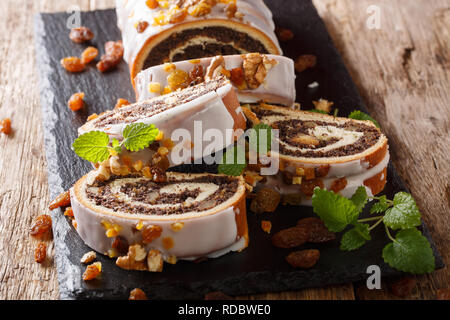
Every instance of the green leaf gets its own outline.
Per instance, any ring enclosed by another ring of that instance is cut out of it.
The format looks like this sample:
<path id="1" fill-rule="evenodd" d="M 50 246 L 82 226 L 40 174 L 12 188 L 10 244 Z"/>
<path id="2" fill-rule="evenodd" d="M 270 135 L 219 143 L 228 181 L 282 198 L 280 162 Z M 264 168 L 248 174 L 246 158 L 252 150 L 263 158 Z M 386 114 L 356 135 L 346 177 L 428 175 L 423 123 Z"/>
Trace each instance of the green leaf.
<path id="1" fill-rule="evenodd" d="M 353 195 L 350 200 L 353 202 L 358 212 L 361 212 L 365 206 L 367 202 L 368 198 L 366 190 L 366 188 L 362 186 L 359 186 Z"/>
<path id="2" fill-rule="evenodd" d="M 377 213 L 381 213 L 387 210 L 390 206 L 391 205 L 387 203 L 387 199 L 385 195 L 384 195 L 379 198 L 379 201 L 372 205 L 370 212 L 372 214 Z"/>
<path id="3" fill-rule="evenodd" d="M 359 212 L 354 203 L 350 200 L 342 196 L 330 191 L 316 187 L 312 198 L 312 204 L 314 212 L 322 219 L 329 230 L 333 232 L 339 232 L 345 229 L 346 226 L 355 222 L 358 217 Z"/>
<path id="4" fill-rule="evenodd" d="M 123 132 L 124 141 L 122 143 L 128 151 L 138 151 L 143 149 L 149 146 L 154 140 L 160 131 L 152 124 L 148 125 L 143 123 L 133 123 L 135 124 L 130 124 L 126 126 Z"/>
<path id="5" fill-rule="evenodd" d="M 315 109 L 311 109 L 309 110 L 305 110 L 311 112 L 324 114 L 328 114 L 328 113 L 322 110 Z"/>
<path id="6" fill-rule="evenodd" d="M 392 267 L 401 271 L 416 274 L 431 273 L 435 268 L 435 259 L 430 245 L 427 239 L 422 235 L 420 231 L 414 228 L 399 231 L 396 236 L 395 241 L 385 246 L 382 253 L 384 261 Z"/>
<path id="7" fill-rule="evenodd" d="M 110 155 L 109 150 L 109 137 L 106 133 L 99 131 L 90 131 L 79 136 L 73 143 L 72 148 L 77 155 L 82 158 L 86 160 L 94 163 L 101 162 L 109 158 Z"/>
<path id="8" fill-rule="evenodd" d="M 417 206 L 412 196 L 405 192 L 399 192 L 394 196 L 393 203 L 393 207 L 387 209 L 385 215 L 383 219 L 385 225 L 392 229 L 406 229 L 418 226 L 421 224 L 421 215 Z"/>
<path id="9" fill-rule="evenodd" d="M 353 110 L 348 117 L 349 118 L 357 120 L 368 120 L 374 123 L 377 128 L 380 128 L 380 126 L 378 122 L 370 116 L 367 114 L 363 112 L 358 110 Z"/>
<path id="10" fill-rule="evenodd" d="M 242 147 L 238 149 L 235 145 L 234 147 L 229 149 L 224 153 L 222 161 L 218 166 L 218 173 L 224 174 L 232 176 L 237 176 L 241 175 L 244 170 L 246 166 L 245 157 L 245 151 Z"/>
<path id="11" fill-rule="evenodd" d="M 354 228 L 350 230 L 343 234 L 341 241 L 340 249 L 345 251 L 349 251 L 354 250 L 364 245 L 367 241 L 371 240 L 370 232 L 368 224 L 363 224 L 357 223 Z"/>
<path id="12" fill-rule="evenodd" d="M 113 138 L 112 142 L 112 146 L 114 150 L 116 153 L 120 153 L 122 150 L 122 148 L 119 141 L 115 138 Z"/>
<path id="13" fill-rule="evenodd" d="M 272 134 L 272 129 L 269 125 L 262 123 L 254 125 L 249 134 L 249 145 L 251 149 L 257 151 L 258 154 L 267 154 L 271 150 Z"/>

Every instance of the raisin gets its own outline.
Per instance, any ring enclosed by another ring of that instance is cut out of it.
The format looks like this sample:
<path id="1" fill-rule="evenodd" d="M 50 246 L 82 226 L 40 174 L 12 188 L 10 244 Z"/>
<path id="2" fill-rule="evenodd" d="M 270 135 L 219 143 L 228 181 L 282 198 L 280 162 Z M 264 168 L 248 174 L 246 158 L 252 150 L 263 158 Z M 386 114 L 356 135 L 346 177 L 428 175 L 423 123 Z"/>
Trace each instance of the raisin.
<path id="1" fill-rule="evenodd" d="M 100 262 L 96 262 L 87 266 L 85 271 L 82 276 L 82 279 L 86 281 L 92 280 L 98 277 L 99 274 L 100 276 L 101 270 L 101 264 Z"/>
<path id="2" fill-rule="evenodd" d="M 105 43 L 105 51 L 106 55 L 113 56 L 114 56 L 117 58 L 122 58 L 123 56 L 124 49 L 123 44 L 121 40 L 117 41 L 109 41 Z"/>
<path id="3" fill-rule="evenodd" d="M 144 291 L 138 288 L 136 288 L 131 291 L 129 296 L 129 300 L 148 300 L 148 299 Z"/>
<path id="4" fill-rule="evenodd" d="M 148 8 L 153 9 L 157 8 L 159 5 L 158 1 L 156 0 L 146 0 L 146 4 Z"/>
<path id="5" fill-rule="evenodd" d="M 74 217 L 73 210 L 71 207 L 67 207 L 64 213 L 64 215 L 69 217 L 72 218 Z"/>
<path id="6" fill-rule="evenodd" d="M 187 87 L 189 83 L 189 78 L 188 74 L 184 71 L 182 70 L 176 69 L 171 72 L 167 78 L 167 82 L 169 87 L 172 91 L 176 91 L 178 89 L 182 89 Z"/>
<path id="7" fill-rule="evenodd" d="M 158 167 L 163 171 L 165 171 L 170 167 L 170 163 L 168 158 L 167 156 L 163 156 L 158 153 L 152 157 L 152 165 Z"/>
<path id="8" fill-rule="evenodd" d="M 83 64 L 87 64 L 94 60 L 98 55 L 98 49 L 94 47 L 90 46 L 91 47 L 88 47 L 83 51 L 81 56 L 81 60 Z"/>
<path id="9" fill-rule="evenodd" d="M 137 23 L 136 28 L 137 32 L 140 33 L 144 32 L 148 26 L 150 24 L 146 21 L 139 21 L 141 22 Z"/>
<path id="10" fill-rule="evenodd" d="M 231 74 L 230 79 L 233 84 L 238 87 L 240 87 L 244 85 L 245 83 L 245 77 L 244 72 L 242 67 L 237 67 L 239 68 L 234 68 L 231 70 Z"/>
<path id="11" fill-rule="evenodd" d="M 305 218 L 298 221 L 297 227 L 303 228 L 309 233 L 308 242 L 317 243 L 321 243 L 330 241 L 334 240 L 336 236 L 333 232 L 329 231 L 322 220 L 318 218 L 314 217 L 308 217 L 310 218 Z"/>
<path id="12" fill-rule="evenodd" d="M 82 92 L 78 92 L 80 93 L 74 93 L 70 98 L 68 101 L 68 107 L 73 111 L 77 111 L 83 108 L 84 104 L 84 99 L 83 101 L 85 94 Z"/>
<path id="13" fill-rule="evenodd" d="M 416 285 L 416 280 L 412 278 L 406 277 L 405 277 L 401 279 L 392 284 L 391 288 L 394 295 L 400 297 L 405 297 L 409 295 Z"/>
<path id="14" fill-rule="evenodd" d="M 292 40 L 294 37 L 294 33 L 289 29 L 285 28 L 277 27 L 275 31 L 278 38 L 281 42 L 286 42 Z"/>
<path id="15" fill-rule="evenodd" d="M 5 118 L 0 121 L 0 132 L 1 132 L 7 135 L 11 133 L 11 120 L 9 118 Z"/>
<path id="16" fill-rule="evenodd" d="M 43 239 L 49 237 L 51 233 L 52 221 L 51 217 L 48 215 L 43 214 L 37 217 L 34 221 L 32 225 L 30 230 L 30 234 L 31 236 L 36 238 Z"/>
<path id="17" fill-rule="evenodd" d="M 286 260 L 292 267 L 297 268 L 307 269 L 313 267 L 317 262 L 319 260 L 320 254 L 319 250 L 313 249 L 308 249 L 306 250 L 296 251 L 289 254 L 286 258 Z"/>
<path id="18" fill-rule="evenodd" d="M 293 180 L 294 174 L 288 171 L 282 171 L 282 176 L 283 182 L 289 185 L 291 185 L 293 184 Z"/>
<path id="19" fill-rule="evenodd" d="M 119 98 L 117 101 L 115 106 L 114 109 L 118 109 L 124 106 L 129 105 L 130 105 L 130 102 L 129 101 L 125 99 Z"/>
<path id="20" fill-rule="evenodd" d="M 49 208 L 51 210 L 53 210 L 60 207 L 65 207 L 70 205 L 71 204 L 70 199 L 70 191 L 65 191 L 59 195 L 50 203 Z"/>
<path id="21" fill-rule="evenodd" d="M 276 191 L 270 188 L 261 188 L 256 194 L 254 198 L 251 203 L 250 210 L 256 213 L 274 212 L 278 205 L 281 199 L 280 194 Z"/>
<path id="22" fill-rule="evenodd" d="M 174 245 L 174 241 L 172 237 L 166 237 L 162 239 L 162 242 L 163 246 L 166 250 L 170 250 Z"/>
<path id="23" fill-rule="evenodd" d="M 68 57 L 61 59 L 60 64 L 68 71 L 74 73 L 83 71 L 85 68 L 85 66 L 81 59 L 77 57 Z"/>
<path id="24" fill-rule="evenodd" d="M 90 40 L 93 39 L 94 35 L 92 31 L 89 28 L 85 27 L 79 27 L 77 28 L 72 28 L 70 32 L 69 37 L 73 42 L 78 43 L 82 43 Z"/>
<path id="25" fill-rule="evenodd" d="M 233 298 L 227 295 L 220 291 L 216 291 L 214 292 L 210 292 L 206 294 L 205 293 L 204 300 L 233 300 Z"/>
<path id="26" fill-rule="evenodd" d="M 314 192 L 314 188 L 317 187 L 324 188 L 324 185 L 322 180 L 320 179 L 315 179 L 311 180 L 303 180 L 301 185 L 300 186 L 301 191 L 307 196 L 312 196 Z"/>
<path id="27" fill-rule="evenodd" d="M 44 261 L 46 258 L 46 253 L 47 247 L 45 243 L 40 241 L 35 249 L 34 256 L 35 262 L 40 263 L 44 262 Z"/>
<path id="28" fill-rule="evenodd" d="M 185 20 L 186 17 L 188 12 L 187 11 L 187 10 L 183 8 L 184 9 L 178 10 L 169 16 L 169 23 L 174 24 L 179 23 Z"/>
<path id="29" fill-rule="evenodd" d="M 321 178 L 319 177 L 325 177 L 328 173 L 330 169 L 330 165 L 321 165 L 323 166 L 316 167 L 315 170 L 315 177 Z"/>
<path id="30" fill-rule="evenodd" d="M 155 225 L 148 225 L 150 226 L 145 226 L 142 231 L 142 238 L 144 243 L 149 243 L 156 239 L 160 237 L 162 233 L 162 227 Z"/>
<path id="31" fill-rule="evenodd" d="M 437 300 L 450 300 L 450 289 L 438 289 L 437 292 Z"/>
<path id="32" fill-rule="evenodd" d="M 115 248 L 119 254 L 123 255 L 127 254 L 129 246 L 128 241 L 124 238 L 120 236 L 116 236 L 111 246 L 114 250 Z"/>
<path id="33" fill-rule="evenodd" d="M 229 3 L 227 7 L 226 6 L 225 11 L 226 13 L 228 18 L 230 19 L 234 18 L 237 11 L 237 7 L 236 3 L 232 3 L 234 2 L 230 3 Z"/>
<path id="34" fill-rule="evenodd" d="M 116 67 L 119 63 L 120 62 L 120 58 L 115 57 L 117 56 L 104 55 L 100 58 L 102 59 L 96 64 L 97 69 L 101 72 L 103 73 L 111 70 Z"/>
<path id="35" fill-rule="evenodd" d="M 156 183 L 164 182 L 168 179 L 164 170 L 158 166 L 153 166 L 151 167 L 150 168 L 150 173 L 152 177 L 153 181 L 158 182 Z"/>
<path id="36" fill-rule="evenodd" d="M 189 72 L 188 77 L 190 85 L 196 85 L 201 83 L 204 82 L 204 73 L 203 66 L 199 65 L 195 65 Z"/>
<path id="37" fill-rule="evenodd" d="M 306 229 L 299 227 L 291 227 L 278 232 L 272 236 L 272 244 L 277 247 L 282 248 L 293 248 L 299 246 L 303 244 L 307 241 L 309 237 L 309 233 Z"/>
<path id="38" fill-rule="evenodd" d="M 347 184 L 347 179 L 344 177 L 334 180 L 333 181 L 329 189 L 329 190 L 334 192 L 337 193 L 345 188 Z"/>
<path id="39" fill-rule="evenodd" d="M 312 55 L 300 55 L 295 61 L 295 70 L 300 73 L 309 68 L 315 67 L 317 59 L 316 56 Z"/>

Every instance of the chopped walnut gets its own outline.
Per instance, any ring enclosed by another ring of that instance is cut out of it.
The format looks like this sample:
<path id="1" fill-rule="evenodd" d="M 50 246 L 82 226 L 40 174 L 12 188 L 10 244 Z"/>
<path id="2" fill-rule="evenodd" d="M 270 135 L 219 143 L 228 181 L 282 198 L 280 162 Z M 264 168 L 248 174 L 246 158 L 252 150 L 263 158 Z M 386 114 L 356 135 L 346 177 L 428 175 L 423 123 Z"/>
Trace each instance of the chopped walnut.
<path id="1" fill-rule="evenodd" d="M 136 288 L 131 291 L 129 296 L 129 300 L 148 300 L 146 295 L 144 291 L 138 288 Z"/>
<path id="2" fill-rule="evenodd" d="M 242 111 L 244 114 L 247 120 L 248 120 L 254 125 L 259 124 L 260 122 L 256 115 L 253 111 L 251 111 L 250 107 L 247 105 L 245 105 L 241 107 Z"/>
<path id="3" fill-rule="evenodd" d="M 331 107 L 333 106 L 334 102 L 331 102 L 321 98 L 319 101 L 313 101 L 313 103 L 315 107 L 315 109 L 323 111 L 327 113 L 330 113 L 331 111 Z"/>
<path id="4" fill-rule="evenodd" d="M 225 62 L 223 56 L 215 56 L 211 61 L 206 71 L 205 78 L 206 81 L 216 78 L 222 75 L 223 75 L 222 70 L 225 69 Z"/>
<path id="5" fill-rule="evenodd" d="M 96 278 L 100 275 L 102 268 L 101 262 L 95 262 L 94 264 L 88 265 L 82 277 L 84 281 L 88 281 L 92 280 Z"/>
<path id="6" fill-rule="evenodd" d="M 247 84 L 250 89 L 255 89 L 259 87 L 264 81 L 268 71 L 278 63 L 274 59 L 270 59 L 265 56 L 258 53 L 251 53 L 243 55 L 243 62 L 244 74 Z"/>
<path id="7" fill-rule="evenodd" d="M 156 249 L 153 249 L 148 252 L 147 259 L 147 263 L 148 271 L 153 272 L 162 272 L 163 268 L 163 259 L 162 255 L 160 251 Z"/>
<path id="8" fill-rule="evenodd" d="M 116 261 L 116 265 L 123 269 L 130 270 L 138 270 L 142 271 L 147 270 L 147 265 L 145 261 L 146 255 L 145 249 L 139 244 L 135 244 L 128 248 L 128 252 L 126 256 L 118 257 Z"/>
<path id="9" fill-rule="evenodd" d="M 94 251 L 90 251 L 86 253 L 85 253 L 81 259 L 80 260 L 81 263 L 86 264 L 91 262 L 95 260 L 96 258 L 96 253 Z"/>

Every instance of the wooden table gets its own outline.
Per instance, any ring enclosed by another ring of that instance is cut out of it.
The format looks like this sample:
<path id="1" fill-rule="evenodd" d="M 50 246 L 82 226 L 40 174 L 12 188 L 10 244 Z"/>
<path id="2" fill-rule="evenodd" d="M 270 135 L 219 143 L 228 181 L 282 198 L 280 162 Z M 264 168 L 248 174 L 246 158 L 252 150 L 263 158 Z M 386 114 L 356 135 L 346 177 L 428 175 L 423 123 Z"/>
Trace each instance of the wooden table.
<path id="1" fill-rule="evenodd" d="M 450 139 L 449 135 L 450 105 L 450 0 L 313 0 L 327 27 L 372 115 L 380 122 L 390 141 L 392 160 L 410 189 L 420 208 L 446 264 L 450 264 L 449 232 L 450 192 Z M 53 0 L 29 1 L 1 0 L 0 6 L 0 119 L 10 116 L 14 132 L 10 136 L 0 135 L 0 299 L 59 299 L 55 265 L 52 260 L 43 266 L 34 262 L 33 253 L 35 244 L 28 235 L 29 223 L 39 214 L 46 213 L 49 200 L 37 74 L 35 67 L 32 20 L 35 13 L 42 12 L 66 11 L 75 2 L 83 11 L 113 7 L 114 0 Z M 383 281 L 382 290 L 367 290 L 364 284 L 352 284 L 293 292 L 263 294 L 244 298 L 275 299 L 386 299 L 395 298 L 389 291 L 389 281 Z M 449 267 L 429 275 L 415 277 L 419 282 L 409 298 L 416 299 L 435 299 L 437 289 L 450 287 Z M 380 14 L 380 29 L 367 28 L 372 23 L 377 10 Z"/>

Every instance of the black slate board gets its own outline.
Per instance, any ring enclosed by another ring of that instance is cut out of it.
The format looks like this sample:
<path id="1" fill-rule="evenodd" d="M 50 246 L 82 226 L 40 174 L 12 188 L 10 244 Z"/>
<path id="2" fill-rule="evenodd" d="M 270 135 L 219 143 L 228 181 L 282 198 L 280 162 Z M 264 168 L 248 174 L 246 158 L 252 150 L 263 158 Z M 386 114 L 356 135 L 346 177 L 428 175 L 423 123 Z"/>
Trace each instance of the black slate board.
<path id="1" fill-rule="evenodd" d="M 114 260 L 98 255 L 104 269 L 102 278 L 88 283 L 82 282 L 81 277 L 85 267 L 78 260 L 90 249 L 85 245 L 60 211 L 52 212 L 56 257 L 61 299 L 102 298 L 106 299 L 127 298 L 130 290 L 137 287 L 142 288 L 151 299 L 201 299 L 205 293 L 218 290 L 230 295 L 234 295 L 291 290 L 363 280 L 367 278 L 366 270 L 369 265 L 375 264 L 381 267 L 383 277 L 401 274 L 382 262 L 381 251 L 387 241 L 382 228 L 375 229 L 373 240 L 359 250 L 352 252 L 339 251 L 339 239 L 332 243 L 319 245 L 305 245 L 304 248 L 318 248 L 321 252 L 320 262 L 311 270 L 294 270 L 283 259 L 291 250 L 275 249 L 270 242 L 270 237 L 260 229 L 260 220 L 271 219 L 274 231 L 294 225 L 299 218 L 313 215 L 311 207 L 284 207 L 278 208 L 277 213 L 258 215 L 248 212 L 250 246 L 241 253 L 232 253 L 219 258 L 200 263 L 180 262 L 175 265 L 165 265 L 164 273 L 155 273 L 122 270 L 115 266 Z M 118 97 L 134 101 L 134 94 L 131 86 L 126 63 L 121 63 L 116 71 L 106 74 L 100 74 L 93 64 L 82 74 L 69 74 L 58 64 L 61 58 L 72 55 L 79 55 L 86 46 L 72 43 L 68 37 L 69 31 L 66 27 L 67 13 L 39 14 L 35 17 L 35 40 L 38 71 L 41 90 L 42 115 L 48 168 L 48 179 L 51 198 L 70 188 L 76 180 L 91 169 L 91 165 L 80 159 L 69 149 L 77 134 L 77 128 L 84 123 L 88 114 L 101 112 L 113 107 Z M 312 106 L 312 100 L 324 98 L 335 102 L 341 116 L 346 116 L 355 108 L 367 112 L 353 83 L 319 16 L 310 1 L 273 1 L 266 1 L 273 12 L 276 25 L 292 29 L 296 39 L 283 46 L 284 54 L 292 58 L 302 54 L 315 54 L 319 65 L 298 75 L 296 82 L 298 101 L 303 106 Z M 96 37 L 90 42 L 103 53 L 103 45 L 107 40 L 120 40 L 120 33 L 116 26 L 116 18 L 114 9 L 81 13 L 82 24 L 91 28 Z M 66 103 L 71 94 L 83 90 L 86 94 L 87 107 L 82 112 L 74 113 L 67 108 Z M 384 192 L 391 198 L 395 192 L 406 189 L 390 163 L 388 170 L 388 183 Z M 443 262 L 433 244 L 437 268 L 443 267 Z M 307 85 L 315 81 L 321 85 L 317 88 L 309 89 Z M 431 240 L 429 233 L 423 225 L 424 235 Z"/>

